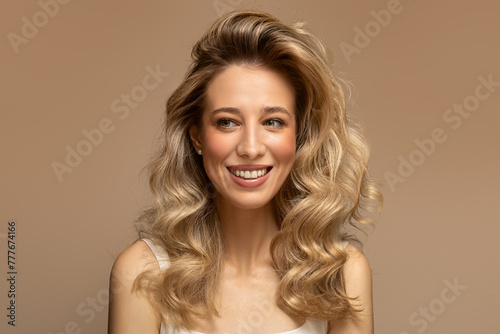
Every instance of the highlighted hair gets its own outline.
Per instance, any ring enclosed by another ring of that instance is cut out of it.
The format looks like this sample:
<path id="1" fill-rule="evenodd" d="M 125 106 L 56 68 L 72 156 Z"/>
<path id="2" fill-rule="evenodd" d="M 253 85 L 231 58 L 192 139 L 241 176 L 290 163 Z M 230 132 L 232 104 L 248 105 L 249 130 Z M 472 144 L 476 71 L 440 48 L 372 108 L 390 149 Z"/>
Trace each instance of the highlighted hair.
<path id="1" fill-rule="evenodd" d="M 296 157 L 290 175 L 274 199 L 276 214 L 281 224 L 281 229 L 272 241 L 270 249 L 280 281 L 276 296 L 277 305 L 292 317 L 310 317 L 326 319 L 343 319 L 356 316 L 358 310 L 345 292 L 342 268 L 347 259 L 347 254 L 341 244 L 348 240 L 354 241 L 355 237 L 344 232 L 345 224 L 371 224 L 370 220 L 360 213 L 363 209 L 372 210 L 371 201 L 382 203 L 382 196 L 375 183 L 369 178 L 367 170 L 369 152 L 363 136 L 356 122 L 346 115 L 344 96 L 340 86 L 330 70 L 324 46 L 300 24 L 288 25 L 265 13 L 250 11 L 230 13 L 218 19 L 195 45 L 192 52 L 193 62 L 180 86 L 175 90 L 167 102 L 162 145 L 148 166 L 155 204 L 140 215 L 137 224 L 140 235 L 151 239 L 167 251 L 170 261 L 168 269 L 162 273 L 146 272 L 139 276 L 135 285 L 138 290 L 148 291 L 152 303 L 169 326 L 191 328 L 193 317 L 205 318 L 218 315 L 215 300 L 219 287 L 224 255 L 224 244 L 210 181 L 204 170 L 201 158 L 196 154 L 188 134 L 189 128 L 201 119 L 207 85 L 218 74 L 231 65 L 263 66 L 279 70 L 291 80 L 296 92 L 297 142 Z"/>

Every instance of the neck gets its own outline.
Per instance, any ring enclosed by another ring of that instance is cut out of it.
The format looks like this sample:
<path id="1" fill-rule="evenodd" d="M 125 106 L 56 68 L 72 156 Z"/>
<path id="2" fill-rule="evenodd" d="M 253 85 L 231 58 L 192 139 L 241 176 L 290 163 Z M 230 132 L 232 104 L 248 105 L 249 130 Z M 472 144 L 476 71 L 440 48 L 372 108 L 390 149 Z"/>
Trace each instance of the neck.
<path id="1" fill-rule="evenodd" d="M 272 259 L 270 255 L 269 248 L 271 240 L 278 231 L 278 223 L 275 216 L 274 205 L 272 201 L 262 208 L 254 209 L 241 209 L 218 201 L 217 205 L 221 221 L 221 229 L 223 234 L 225 246 L 225 259 L 226 264 L 240 274 L 249 274 L 258 267 L 266 266 L 272 266 Z"/>

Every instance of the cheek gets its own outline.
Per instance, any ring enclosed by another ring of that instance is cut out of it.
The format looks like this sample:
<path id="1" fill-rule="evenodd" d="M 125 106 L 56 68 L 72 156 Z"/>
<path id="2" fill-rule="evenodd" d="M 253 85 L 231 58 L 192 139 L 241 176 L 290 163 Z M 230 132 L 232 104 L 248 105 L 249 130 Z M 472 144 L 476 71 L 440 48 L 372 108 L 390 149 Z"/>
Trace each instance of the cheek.
<path id="1" fill-rule="evenodd" d="M 285 134 L 274 140 L 272 144 L 275 157 L 289 168 L 291 168 L 294 160 L 296 148 L 296 140 L 294 131 L 289 131 L 291 132 Z"/>
<path id="2" fill-rule="evenodd" d="M 212 134 L 210 132 L 205 134 L 204 138 L 203 157 L 205 168 L 210 177 L 216 170 L 217 166 L 228 156 L 233 149 L 231 142 L 222 136 L 219 136 Z"/>

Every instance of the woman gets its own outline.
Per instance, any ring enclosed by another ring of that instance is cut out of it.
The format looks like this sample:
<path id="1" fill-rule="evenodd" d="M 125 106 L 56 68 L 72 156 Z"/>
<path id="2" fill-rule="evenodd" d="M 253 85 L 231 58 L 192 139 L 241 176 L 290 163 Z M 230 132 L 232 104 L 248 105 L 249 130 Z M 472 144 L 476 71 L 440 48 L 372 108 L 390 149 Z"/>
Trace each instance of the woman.
<path id="1" fill-rule="evenodd" d="M 138 227 L 141 238 L 118 257 L 112 270 L 109 333 L 142 333 L 373 333 L 371 274 L 366 257 L 350 243 L 356 239 L 344 231 L 345 225 L 357 221 L 369 224 L 359 213 L 368 198 L 381 201 L 381 195 L 367 174 L 368 149 L 355 123 L 346 115 L 342 91 L 329 69 L 324 46 L 298 24 L 289 27 L 266 13 L 246 11 L 230 13 L 217 20 L 193 48 L 193 62 L 184 80 L 167 102 L 163 145 L 150 165 L 150 184 L 156 203 L 140 217 Z"/>

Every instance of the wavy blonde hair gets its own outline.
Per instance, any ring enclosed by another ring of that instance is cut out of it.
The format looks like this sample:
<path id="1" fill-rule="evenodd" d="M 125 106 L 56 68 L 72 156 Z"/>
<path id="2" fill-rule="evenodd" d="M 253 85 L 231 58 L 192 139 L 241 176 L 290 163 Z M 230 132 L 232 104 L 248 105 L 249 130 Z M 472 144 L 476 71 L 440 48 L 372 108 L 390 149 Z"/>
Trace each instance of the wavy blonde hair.
<path id="1" fill-rule="evenodd" d="M 168 269 L 163 273 L 145 272 L 135 282 L 136 289 L 150 292 L 151 301 L 166 323 L 175 327 L 190 328 L 194 317 L 205 318 L 218 315 L 216 303 L 224 256 L 224 245 L 212 186 L 204 170 L 201 159 L 196 153 L 188 134 L 189 128 L 200 121 L 205 99 L 207 85 L 217 75 L 233 64 L 269 67 L 283 72 L 293 84 L 296 92 L 297 141 L 296 156 L 291 173 L 274 199 L 276 214 L 282 227 L 272 242 L 270 249 L 280 281 L 276 296 L 277 305 L 291 316 L 329 319 L 354 317 L 359 310 L 346 295 L 342 273 L 342 268 L 348 256 L 341 243 L 356 238 L 344 232 L 345 225 L 357 222 L 370 225 L 371 221 L 359 212 L 365 209 L 373 209 L 370 199 L 381 204 L 383 198 L 376 185 L 368 176 L 367 168 L 369 153 L 361 131 L 355 122 L 347 116 L 343 93 L 328 64 L 325 48 L 318 39 L 305 30 L 301 22 L 288 26 L 269 14 L 251 11 L 229 13 L 216 21 L 195 45 L 192 51 L 193 61 L 183 81 L 168 99 L 161 147 L 148 166 L 151 190 L 155 200 L 154 205 L 142 213 L 138 220 L 138 230 L 141 237 L 150 238 L 167 251 L 170 262 Z"/>

